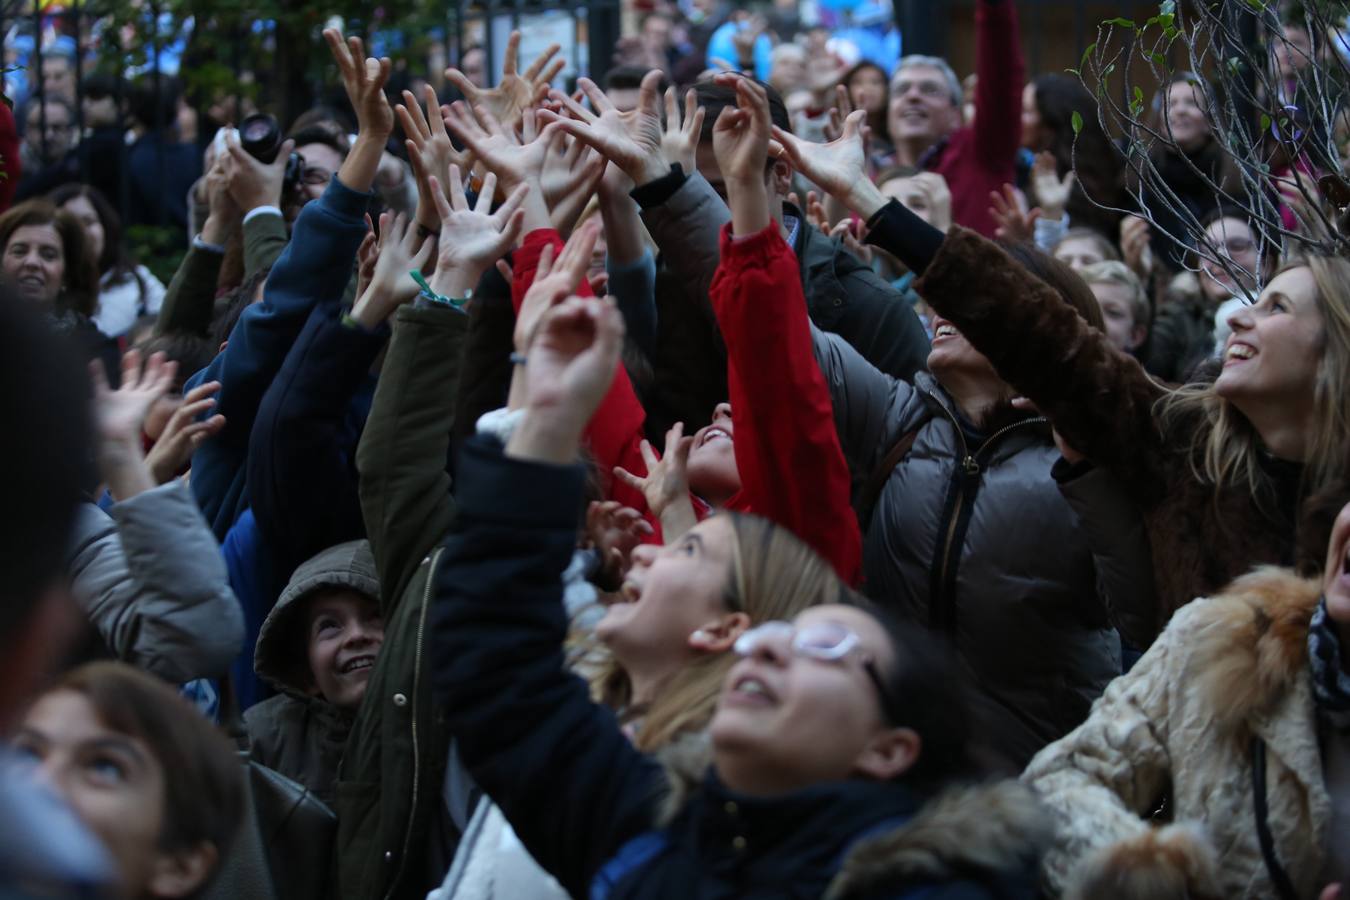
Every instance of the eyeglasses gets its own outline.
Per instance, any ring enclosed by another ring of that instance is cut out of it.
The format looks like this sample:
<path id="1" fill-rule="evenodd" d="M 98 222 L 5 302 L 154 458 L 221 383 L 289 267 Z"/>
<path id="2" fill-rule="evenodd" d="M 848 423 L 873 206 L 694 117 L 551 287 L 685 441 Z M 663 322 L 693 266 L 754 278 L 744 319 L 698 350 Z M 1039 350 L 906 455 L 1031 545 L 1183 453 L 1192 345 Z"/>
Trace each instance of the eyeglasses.
<path id="1" fill-rule="evenodd" d="M 861 640 L 855 632 L 837 623 L 823 622 L 799 628 L 785 621 L 768 621 L 748 630 L 739 637 L 734 645 L 734 651 L 741 656 L 752 656 L 766 641 L 787 640 L 793 655 L 824 662 L 840 662 L 853 652 L 861 648 Z M 899 703 L 891 694 L 875 662 L 869 658 L 863 658 L 861 667 L 877 692 L 883 712 L 890 723 L 897 724 L 903 720 Z"/>

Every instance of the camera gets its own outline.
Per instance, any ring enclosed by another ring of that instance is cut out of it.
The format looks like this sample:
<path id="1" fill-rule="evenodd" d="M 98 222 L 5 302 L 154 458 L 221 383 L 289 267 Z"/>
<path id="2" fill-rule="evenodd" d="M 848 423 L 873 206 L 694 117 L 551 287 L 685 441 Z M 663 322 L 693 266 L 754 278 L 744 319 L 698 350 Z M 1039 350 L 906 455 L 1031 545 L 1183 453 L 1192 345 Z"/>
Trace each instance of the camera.
<path id="1" fill-rule="evenodd" d="M 239 126 L 239 139 L 242 149 L 259 161 L 268 164 L 276 160 L 284 140 L 278 121 L 274 116 L 263 113 L 255 113 L 245 118 Z M 292 152 L 287 161 L 284 179 L 285 191 L 298 190 L 301 186 L 304 162 L 299 153 Z"/>

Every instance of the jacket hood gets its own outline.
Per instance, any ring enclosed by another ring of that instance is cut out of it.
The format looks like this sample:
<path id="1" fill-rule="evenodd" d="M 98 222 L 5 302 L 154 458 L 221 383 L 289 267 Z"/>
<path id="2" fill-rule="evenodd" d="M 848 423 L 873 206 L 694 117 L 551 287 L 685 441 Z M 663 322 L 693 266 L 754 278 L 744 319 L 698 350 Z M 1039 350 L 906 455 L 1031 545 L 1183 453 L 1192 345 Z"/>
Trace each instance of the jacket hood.
<path id="1" fill-rule="evenodd" d="M 1209 600 L 1211 611 L 1192 639 L 1192 667 L 1195 674 L 1194 689 L 1209 699 L 1209 707 L 1215 711 L 1215 725 L 1233 731 L 1270 708 L 1308 668 L 1307 641 L 1311 618 L 1322 594 L 1319 581 L 1299 577 L 1290 570 L 1266 566 L 1235 580 L 1225 591 Z"/>
<path id="2" fill-rule="evenodd" d="M 1012 779 L 951 787 L 926 801 L 914 816 L 898 825 L 859 840 L 848 852 L 826 895 L 827 900 L 870 895 L 891 885 L 921 882 L 1005 877 L 1010 873 L 1024 873 L 1030 885 L 1034 883 L 1039 860 L 1054 839 L 1054 821 L 1031 789 Z M 657 753 L 666 771 L 669 790 L 657 816 L 660 827 L 668 826 L 698 788 L 706 782 L 712 747 L 704 735 L 689 735 Z"/>
<path id="3" fill-rule="evenodd" d="M 362 540 L 337 545 L 321 552 L 298 567 L 261 626 L 255 650 L 254 671 L 283 691 L 306 694 L 312 679 L 303 647 L 306 601 L 321 590 L 353 590 L 379 602 L 380 586 L 369 542 Z"/>

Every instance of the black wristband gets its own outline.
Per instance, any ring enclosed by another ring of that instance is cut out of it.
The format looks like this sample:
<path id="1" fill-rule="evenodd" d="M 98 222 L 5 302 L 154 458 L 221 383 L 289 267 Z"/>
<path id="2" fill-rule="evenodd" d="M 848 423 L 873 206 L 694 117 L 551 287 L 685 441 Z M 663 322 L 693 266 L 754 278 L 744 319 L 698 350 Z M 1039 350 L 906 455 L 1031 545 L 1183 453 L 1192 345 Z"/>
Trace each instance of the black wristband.
<path id="1" fill-rule="evenodd" d="M 644 185 L 636 187 L 630 192 L 630 196 L 644 209 L 662 205 L 668 201 L 683 185 L 688 177 L 683 171 L 682 166 L 678 163 L 673 163 L 669 173 Z"/>

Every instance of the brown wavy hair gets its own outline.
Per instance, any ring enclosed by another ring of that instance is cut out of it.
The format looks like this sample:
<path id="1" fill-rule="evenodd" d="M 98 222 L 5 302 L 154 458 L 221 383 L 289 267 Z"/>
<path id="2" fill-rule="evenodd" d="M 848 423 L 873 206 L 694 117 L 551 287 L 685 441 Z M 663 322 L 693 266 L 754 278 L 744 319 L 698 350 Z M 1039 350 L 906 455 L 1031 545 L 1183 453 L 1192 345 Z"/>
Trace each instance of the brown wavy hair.
<path id="1" fill-rule="evenodd" d="M 83 226 L 73 215 L 57 207 L 45 199 L 35 199 L 15 205 L 0 216 L 0 254 L 7 247 L 13 234 L 23 226 L 52 226 L 62 242 L 64 262 L 64 275 L 61 292 L 55 300 L 58 311 L 72 310 L 89 317 L 96 310 L 99 293 L 99 279 L 96 261 L 89 255 Z"/>

